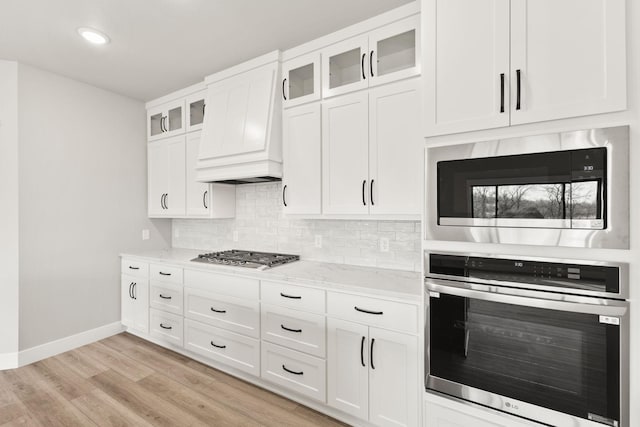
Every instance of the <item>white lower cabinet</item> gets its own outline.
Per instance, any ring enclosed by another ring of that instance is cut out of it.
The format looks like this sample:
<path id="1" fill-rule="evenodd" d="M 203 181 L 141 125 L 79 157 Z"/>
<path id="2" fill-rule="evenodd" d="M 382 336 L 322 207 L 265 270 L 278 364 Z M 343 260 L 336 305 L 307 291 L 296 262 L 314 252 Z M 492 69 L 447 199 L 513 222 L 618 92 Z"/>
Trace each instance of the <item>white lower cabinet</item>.
<path id="1" fill-rule="evenodd" d="M 150 311 L 149 321 L 150 325 L 150 335 L 154 338 L 174 345 L 179 347 L 183 347 L 183 318 L 182 316 L 158 310 L 152 308 Z"/>
<path id="2" fill-rule="evenodd" d="M 326 357 L 325 315 L 321 315 L 297 311 L 281 307 L 267 305 L 263 304 L 261 313 L 262 325 L 262 339 L 268 341 L 319 357 Z"/>
<path id="3" fill-rule="evenodd" d="M 121 321 L 123 325 L 127 327 L 143 333 L 148 333 L 149 329 L 149 283 L 148 279 L 124 274 L 121 277 Z"/>
<path id="4" fill-rule="evenodd" d="M 177 285 L 162 283 L 151 283 L 149 291 L 149 299 L 150 307 L 179 315 L 183 315 L 183 290 L 182 285 Z"/>
<path id="5" fill-rule="evenodd" d="M 349 414 L 381 426 L 418 426 L 418 353 L 416 336 L 394 332 L 346 321 L 330 318 L 327 321 L 328 345 L 328 404 Z"/>
<path id="6" fill-rule="evenodd" d="M 291 389 L 303 395 L 319 401 L 326 402 L 326 364 L 325 360 L 282 347 L 268 342 L 263 342 L 262 347 L 262 369 L 261 367 L 262 378 Z"/>
<path id="7" fill-rule="evenodd" d="M 186 349 L 203 356 L 256 376 L 260 376 L 260 341 L 252 338 L 221 329 L 188 319 L 185 319 L 185 347 Z"/>
<path id="8" fill-rule="evenodd" d="M 494 410 L 481 407 L 472 404 L 461 402 L 455 399 L 427 393 L 424 406 L 424 427 L 542 427 L 542 425 L 534 422 L 524 420 L 508 414 L 500 413 Z"/>

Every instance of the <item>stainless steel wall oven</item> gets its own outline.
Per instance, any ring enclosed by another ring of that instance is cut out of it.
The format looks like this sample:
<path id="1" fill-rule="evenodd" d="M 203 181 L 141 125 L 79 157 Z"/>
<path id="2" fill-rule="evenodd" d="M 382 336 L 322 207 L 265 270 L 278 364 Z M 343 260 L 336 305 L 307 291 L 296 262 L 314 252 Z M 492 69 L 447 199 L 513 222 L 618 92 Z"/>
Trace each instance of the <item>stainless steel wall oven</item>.
<path id="1" fill-rule="evenodd" d="M 628 309 L 628 265 L 618 263 L 530 258 L 498 257 L 478 254 L 425 253 L 426 329 L 426 389 L 452 396 L 554 426 L 591 426 L 594 422 L 617 427 L 628 427 L 629 322 Z"/>
<path id="2" fill-rule="evenodd" d="M 583 247 L 629 248 L 629 212 L 629 128 L 623 127 L 596 129 L 429 148 L 427 152 L 427 239 L 452 240 Z"/>

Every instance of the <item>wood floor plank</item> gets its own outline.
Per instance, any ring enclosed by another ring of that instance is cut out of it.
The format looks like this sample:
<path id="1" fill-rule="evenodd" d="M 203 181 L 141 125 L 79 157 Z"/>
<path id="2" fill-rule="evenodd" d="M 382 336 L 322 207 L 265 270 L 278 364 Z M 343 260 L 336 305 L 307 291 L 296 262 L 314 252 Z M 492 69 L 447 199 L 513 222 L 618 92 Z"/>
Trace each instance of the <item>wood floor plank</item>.
<path id="1" fill-rule="evenodd" d="M 7 424 L 11 422 L 15 422 L 19 419 L 23 417 L 28 416 L 28 410 L 21 403 L 17 402 L 9 404 L 0 407 L 0 426 Z"/>
<path id="2" fill-rule="evenodd" d="M 141 427 L 152 427 L 152 425 L 132 411 L 99 389 L 97 389 L 86 395 L 75 399 L 71 403 L 75 406 L 94 422 L 101 427 L 126 427 L 130 426 Z"/>
<path id="3" fill-rule="evenodd" d="M 236 411 L 228 406 L 215 399 L 208 398 L 199 393 L 194 391 L 179 383 L 159 374 L 155 374 L 142 379 L 138 384 L 156 395 L 161 397 L 194 416 L 204 423 L 204 425 L 229 426 L 256 426 L 260 425 L 257 421 Z"/>
<path id="4" fill-rule="evenodd" d="M 82 377 L 87 379 L 109 369 L 108 367 L 77 350 L 73 350 L 68 352 L 57 355 L 53 359 L 57 360 L 66 365 Z"/>
<path id="5" fill-rule="evenodd" d="M 135 382 L 153 373 L 153 370 L 142 363 L 125 356 L 99 342 L 76 349 L 81 353 L 93 359 L 99 363 Z"/>
<path id="6" fill-rule="evenodd" d="M 154 426 L 164 426 L 168 427 L 179 426 L 203 426 L 207 425 L 201 422 L 196 418 L 155 394 L 117 372 L 113 370 L 109 370 L 91 378 L 91 382 L 97 386 L 102 391 L 121 404 L 140 416 Z"/>
<path id="7" fill-rule="evenodd" d="M 4 424 L 0 424 L 0 427 L 44 427 L 30 416 L 28 415 L 24 415 L 20 417 L 9 422 Z"/>
<path id="8" fill-rule="evenodd" d="M 49 358 L 35 363 L 31 365 L 42 377 L 46 381 L 52 386 L 67 400 L 71 400 L 89 393 L 95 388 L 88 382 L 65 364 L 53 358 Z"/>

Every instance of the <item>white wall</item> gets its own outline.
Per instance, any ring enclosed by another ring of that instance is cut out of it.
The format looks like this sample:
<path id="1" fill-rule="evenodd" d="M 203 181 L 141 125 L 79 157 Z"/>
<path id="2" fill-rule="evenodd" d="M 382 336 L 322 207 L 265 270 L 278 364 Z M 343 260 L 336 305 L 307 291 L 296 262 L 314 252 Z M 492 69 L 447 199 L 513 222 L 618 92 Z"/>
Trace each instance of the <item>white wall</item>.
<path id="1" fill-rule="evenodd" d="M 18 233 L 18 142 L 17 89 L 18 70 L 16 62 L 0 61 L 0 206 L 2 211 L 0 223 L 0 296 L 0 360 L 3 354 L 17 353 L 18 349 L 18 282 L 19 278 L 18 259 L 19 244 Z M 8 360 L 5 364 L 12 364 Z"/>
<path id="2" fill-rule="evenodd" d="M 640 2 L 629 0 L 627 4 L 627 59 L 628 109 L 623 112 L 541 123 L 427 139 L 427 145 L 439 145 L 537 134 L 550 132 L 622 125 L 630 125 L 631 134 L 630 157 L 630 250 L 576 249 L 513 245 L 483 244 L 471 244 L 435 241 L 423 241 L 424 250 L 442 251 L 451 250 L 483 252 L 487 253 L 541 256 L 564 258 L 603 260 L 626 262 L 630 264 L 631 338 L 630 376 L 631 386 L 631 413 L 630 426 L 640 426 L 640 366 L 636 361 L 640 360 L 640 191 L 640 169 L 636 167 L 640 160 L 640 27 Z"/>
<path id="3" fill-rule="evenodd" d="M 140 102 L 47 72 L 20 64 L 18 69 L 19 107 L 20 307 L 20 351 L 25 349 L 115 322 L 120 319 L 120 270 L 118 253 L 167 247 L 170 239 L 170 222 L 166 220 L 149 221 L 147 215 L 145 108 Z M 140 235 L 143 228 L 151 229 L 151 240 L 143 242 Z"/>
<path id="4" fill-rule="evenodd" d="M 281 200 L 281 183 L 240 184 L 236 188 L 236 218 L 231 220 L 173 220 L 173 247 L 207 250 L 221 250 L 234 248 L 298 254 L 304 259 L 309 260 L 396 269 L 420 271 L 421 266 L 420 249 L 420 221 L 357 221 L 335 220 L 304 220 L 283 216 Z M 389 239 L 389 252 L 380 252 L 380 238 Z M 322 236 L 322 248 L 315 248 L 316 235 Z M 233 241 L 233 231 L 238 231 L 238 242 Z"/>

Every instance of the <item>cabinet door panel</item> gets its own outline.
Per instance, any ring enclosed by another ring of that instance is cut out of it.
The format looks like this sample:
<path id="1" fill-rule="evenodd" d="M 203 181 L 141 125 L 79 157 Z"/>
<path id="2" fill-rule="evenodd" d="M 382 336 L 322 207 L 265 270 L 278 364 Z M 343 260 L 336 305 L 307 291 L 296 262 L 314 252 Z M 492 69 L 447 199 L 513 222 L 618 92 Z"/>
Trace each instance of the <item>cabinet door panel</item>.
<path id="1" fill-rule="evenodd" d="M 167 147 L 167 159 L 166 161 L 168 165 L 167 174 L 168 183 L 167 188 L 167 196 L 165 196 L 165 201 L 166 211 L 169 216 L 185 216 L 185 191 L 186 187 L 185 164 L 185 137 L 181 136 L 166 141 Z"/>
<path id="2" fill-rule="evenodd" d="M 511 12 L 511 91 L 512 101 L 511 124 L 518 124 L 626 109 L 625 14 L 625 0 L 513 0 Z M 517 109 L 517 70 L 521 71 L 521 109 Z"/>
<path id="3" fill-rule="evenodd" d="M 195 132 L 187 135 L 186 146 L 186 212 L 187 216 L 198 217 L 207 217 L 210 213 L 210 195 L 211 189 L 209 184 L 196 181 L 196 169 L 201 132 Z"/>
<path id="4" fill-rule="evenodd" d="M 370 328 L 370 374 L 369 419 L 371 423 L 381 426 L 418 426 L 418 404 L 419 390 L 417 337 L 374 328 Z"/>
<path id="5" fill-rule="evenodd" d="M 322 146 L 323 214 L 368 214 L 369 207 L 367 198 L 368 182 L 368 95 L 366 91 L 347 95 L 323 103 L 322 116 Z"/>
<path id="6" fill-rule="evenodd" d="M 347 413 L 362 419 L 367 419 L 369 410 L 369 382 L 368 327 L 363 325 L 329 318 L 327 322 L 328 344 L 328 404 Z"/>
<path id="7" fill-rule="evenodd" d="M 422 203 L 424 143 L 420 131 L 420 104 L 419 79 L 414 79 L 370 90 L 369 99 L 370 118 L 369 122 L 370 132 L 370 162 L 369 166 L 370 184 L 370 214 L 412 214 L 418 217 L 421 211 Z"/>
<path id="8" fill-rule="evenodd" d="M 368 45 L 368 36 L 364 35 L 349 39 L 339 43 L 332 45 L 321 52 L 322 60 L 322 97 L 326 98 L 343 94 L 353 91 L 367 88 L 369 84 L 369 75 L 367 71 Z"/>
<path id="9" fill-rule="evenodd" d="M 131 307 L 131 320 L 132 322 L 131 327 L 141 332 L 148 333 L 149 331 L 149 280 L 136 278 L 135 280 L 131 280 L 132 283 L 131 292 L 133 299 Z"/>
<path id="10" fill-rule="evenodd" d="M 416 15 L 383 27 L 371 33 L 369 37 L 369 57 L 366 64 L 370 77 L 369 86 L 385 84 L 395 80 L 419 75 L 421 67 L 420 60 L 420 16 Z"/>
<path id="11" fill-rule="evenodd" d="M 509 125 L 508 87 L 509 69 L 509 0 L 427 0 L 423 2 L 422 27 L 425 34 L 425 58 L 423 71 L 425 87 L 425 136 L 429 136 L 500 127 Z M 504 112 L 501 112 L 501 75 L 504 75 Z"/>
<path id="12" fill-rule="evenodd" d="M 286 108 L 320 99 L 320 52 L 314 52 L 309 54 L 290 60 L 283 64 L 282 69 L 281 95 L 283 98 L 283 106 Z"/>
<path id="13" fill-rule="evenodd" d="M 153 217 L 165 215 L 166 211 L 164 208 L 164 195 L 168 190 L 167 184 L 168 164 L 167 146 L 163 140 L 157 142 L 149 143 L 147 152 L 148 162 L 148 215 Z"/>
<path id="14" fill-rule="evenodd" d="M 319 103 L 307 105 L 285 110 L 283 117 L 283 153 L 284 157 L 283 166 L 284 170 L 283 183 L 283 212 L 287 214 L 321 214 L 321 107 Z"/>

